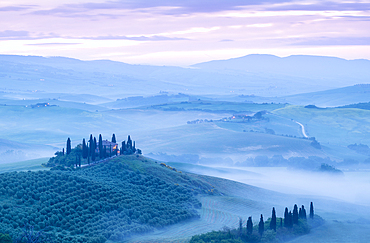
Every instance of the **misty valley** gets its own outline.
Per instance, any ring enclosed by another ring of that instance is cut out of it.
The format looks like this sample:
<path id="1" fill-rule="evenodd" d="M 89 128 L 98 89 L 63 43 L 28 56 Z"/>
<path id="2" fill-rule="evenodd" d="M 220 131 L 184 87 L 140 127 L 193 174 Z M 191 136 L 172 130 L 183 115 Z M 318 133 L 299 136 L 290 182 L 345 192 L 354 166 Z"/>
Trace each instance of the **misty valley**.
<path id="1" fill-rule="evenodd" d="M 165 66 L 133 65 L 110 61 L 83 61 L 72 58 L 0 55 L 0 242 L 203 242 L 370 242 L 370 83 L 370 61 L 311 56 L 293 56 L 282 58 L 269 55 L 251 55 L 233 59 L 196 64 L 188 68 Z"/>

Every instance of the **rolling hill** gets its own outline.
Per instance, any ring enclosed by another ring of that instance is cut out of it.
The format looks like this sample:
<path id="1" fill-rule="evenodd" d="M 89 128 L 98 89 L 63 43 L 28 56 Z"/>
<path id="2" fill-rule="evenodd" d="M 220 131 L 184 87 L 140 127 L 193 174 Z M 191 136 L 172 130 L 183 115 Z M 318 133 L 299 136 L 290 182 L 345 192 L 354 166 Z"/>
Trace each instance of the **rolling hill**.
<path id="1" fill-rule="evenodd" d="M 240 58 L 196 64 L 189 68 L 159 66 L 133 65 L 105 60 L 91 61 L 83 61 L 75 59 L 59 57 L 14 56 L 6 55 L 0 55 L 0 76 L 5 84 L 0 88 L 10 96 L 16 91 L 24 93 L 25 97 L 33 93 L 66 93 L 95 95 L 110 99 L 124 98 L 129 96 L 152 95 L 157 94 L 161 91 L 167 91 L 175 93 L 187 93 L 201 95 L 209 94 L 214 95 L 240 94 L 270 96 L 277 96 L 290 95 L 304 92 L 314 92 L 368 82 L 369 75 L 369 60 L 354 60 L 350 61 L 338 58 L 309 56 L 293 56 L 284 58 L 268 55 L 251 55 Z"/>
<path id="2" fill-rule="evenodd" d="M 359 84 L 352 86 L 345 87 L 336 89 L 332 89 L 323 91 L 309 93 L 305 93 L 296 95 L 281 97 L 281 102 L 286 102 L 291 104 L 300 105 L 315 105 L 321 107 L 331 107 L 342 106 L 357 103 L 366 102 L 370 102 L 370 86 L 369 81 L 366 81 L 367 84 Z"/>

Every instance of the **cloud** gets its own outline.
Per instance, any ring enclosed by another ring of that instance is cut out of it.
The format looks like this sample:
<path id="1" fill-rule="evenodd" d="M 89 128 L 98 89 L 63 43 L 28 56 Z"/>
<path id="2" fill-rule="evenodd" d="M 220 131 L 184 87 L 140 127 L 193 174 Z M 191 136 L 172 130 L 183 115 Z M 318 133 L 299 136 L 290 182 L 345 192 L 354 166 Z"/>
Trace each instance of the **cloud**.
<path id="1" fill-rule="evenodd" d="M 159 0 L 155 1 L 139 0 L 121 0 L 119 1 L 109 1 L 102 3 L 67 4 L 58 7 L 53 9 L 34 11 L 33 14 L 42 15 L 58 15 L 66 17 L 75 17 L 76 15 L 88 17 L 90 15 L 79 15 L 89 11 L 102 10 L 102 11 L 111 10 L 135 10 L 143 12 L 152 12 L 152 11 L 166 15 L 176 15 L 196 13 L 208 13 L 231 10 L 236 10 L 241 9 L 246 6 L 261 5 L 268 3 L 279 3 L 290 2 L 290 0 L 251 0 L 246 2 L 245 0 L 190 0 L 181 0 L 177 1 L 169 0 Z"/>
<path id="2" fill-rule="evenodd" d="M 20 31 L 7 30 L 0 32 L 0 39 L 20 39 L 29 38 L 29 32 L 27 31 Z"/>
<path id="3" fill-rule="evenodd" d="M 23 5 L 21 6 L 14 6 L 0 7 L 0 11 L 20 11 L 29 9 L 34 5 Z"/>
<path id="4" fill-rule="evenodd" d="M 316 46 L 319 45 L 324 46 L 343 45 L 370 45 L 370 37 L 347 37 L 331 38 L 324 37 L 320 38 L 312 38 L 299 41 L 293 44 L 294 45 L 312 45 Z"/>
<path id="5" fill-rule="evenodd" d="M 30 40 L 45 39 L 56 38 L 60 37 L 60 36 L 53 33 L 46 34 L 40 33 L 37 35 L 33 35 L 28 31 L 18 31 L 10 30 L 6 30 L 4 31 L 0 31 L 0 40 Z"/>
<path id="6" fill-rule="evenodd" d="M 307 4 L 307 2 L 300 4 L 293 3 L 291 4 L 274 5 L 270 7 L 268 7 L 264 10 L 273 11 L 295 11 L 299 10 L 312 11 L 332 11 L 330 10 L 337 11 L 363 11 L 370 10 L 370 3 L 356 2 L 341 2 L 327 1 L 324 1 L 320 2 L 315 2 Z"/>
<path id="7" fill-rule="evenodd" d="M 124 0 L 119 1 L 115 1 L 103 3 L 88 3 L 81 5 L 87 9 L 141 9 L 161 7 L 176 7 L 164 11 L 168 14 L 176 14 L 196 12 L 214 12 L 239 9 L 243 6 L 256 5 L 260 5 L 266 3 L 274 3 L 285 2 L 288 0 L 251 0 L 247 1 L 243 0 L 201 0 L 203 1 L 195 0 L 180 0 L 176 1 L 170 0 L 160 0 L 154 1 L 140 0 L 130 1 Z"/>
<path id="8" fill-rule="evenodd" d="M 102 40 L 125 40 L 144 41 L 158 41 L 177 40 L 190 40 L 186 38 L 174 38 L 163 36 L 159 36 L 156 35 L 152 36 L 134 36 L 130 37 L 126 36 L 106 36 L 90 37 L 86 37 L 82 39 Z"/>
<path id="9" fill-rule="evenodd" d="M 34 44 L 27 44 L 25 45 L 34 46 L 49 46 L 64 45 L 73 45 L 82 44 L 80 43 L 36 43 Z"/>

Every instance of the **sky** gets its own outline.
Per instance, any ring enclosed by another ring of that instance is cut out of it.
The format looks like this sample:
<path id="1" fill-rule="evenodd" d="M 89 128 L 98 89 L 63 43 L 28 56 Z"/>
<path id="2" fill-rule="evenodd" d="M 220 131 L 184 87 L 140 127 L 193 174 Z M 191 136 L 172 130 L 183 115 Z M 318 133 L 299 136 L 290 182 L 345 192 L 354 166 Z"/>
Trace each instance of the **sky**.
<path id="1" fill-rule="evenodd" d="M 234 58 L 250 54 L 272 54 L 280 57 L 299 54 L 310 55 L 333 56 L 349 59 L 370 59 L 370 0 L 327 1 L 253 0 L 154 0 L 60 0 L 56 1 L 44 0 L 0 0 L 0 54 L 51 56 L 62 56 L 86 60 L 107 59 L 135 64 L 167 65 L 186 66 L 197 63 L 213 60 Z"/>

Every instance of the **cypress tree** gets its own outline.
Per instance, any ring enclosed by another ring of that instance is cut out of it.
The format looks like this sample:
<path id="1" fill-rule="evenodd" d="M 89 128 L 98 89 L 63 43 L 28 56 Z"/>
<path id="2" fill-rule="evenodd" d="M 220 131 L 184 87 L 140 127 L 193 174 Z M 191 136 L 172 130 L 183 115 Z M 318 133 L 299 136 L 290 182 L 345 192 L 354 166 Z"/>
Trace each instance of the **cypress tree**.
<path id="1" fill-rule="evenodd" d="M 276 214 L 274 206 L 272 210 L 272 215 L 270 223 L 270 229 L 275 231 L 276 233 Z"/>
<path id="2" fill-rule="evenodd" d="M 299 208 L 299 212 L 298 215 L 299 219 L 303 218 L 302 213 L 302 208 Z"/>
<path id="3" fill-rule="evenodd" d="M 122 141 L 121 154 L 124 154 L 126 151 L 126 145 L 125 141 Z"/>
<path id="4" fill-rule="evenodd" d="M 95 161 L 96 157 L 95 148 L 96 150 L 96 139 L 94 136 L 94 138 L 91 142 L 91 157 L 92 161 Z"/>
<path id="5" fill-rule="evenodd" d="M 283 226 L 283 220 L 284 219 L 280 218 L 280 228 L 284 227 Z"/>
<path id="6" fill-rule="evenodd" d="M 307 219 L 306 215 L 306 211 L 304 207 L 304 205 L 302 205 L 302 219 Z"/>
<path id="7" fill-rule="evenodd" d="M 102 158 L 104 157 L 103 150 L 103 141 L 102 143 L 103 139 L 102 141 L 102 136 L 103 135 L 99 134 L 99 147 L 98 145 L 99 149 L 99 157 Z"/>
<path id="8" fill-rule="evenodd" d="M 311 202 L 310 205 L 310 218 L 313 219 L 314 217 L 314 213 L 313 202 Z"/>
<path id="9" fill-rule="evenodd" d="M 291 211 L 290 210 L 288 215 L 289 221 L 288 220 L 289 227 L 292 227 L 293 225 L 293 216 Z"/>
<path id="10" fill-rule="evenodd" d="M 67 139 L 66 149 L 66 153 L 68 156 L 71 152 L 71 142 L 70 138 Z"/>
<path id="11" fill-rule="evenodd" d="M 284 227 L 288 227 L 289 225 L 289 214 L 287 206 L 285 209 L 284 216 Z"/>
<path id="12" fill-rule="evenodd" d="M 261 213 L 261 216 L 259 224 L 259 233 L 262 237 L 264 230 L 264 225 L 263 216 Z"/>
<path id="13" fill-rule="evenodd" d="M 87 157 L 88 152 L 87 154 L 87 148 L 85 140 L 85 139 L 84 137 L 82 144 L 82 156 L 85 160 Z"/>
<path id="14" fill-rule="evenodd" d="M 242 235 L 242 229 L 243 225 L 242 220 L 243 219 L 239 218 L 239 237 L 243 236 Z"/>
<path id="15" fill-rule="evenodd" d="M 253 226 L 252 217 L 249 217 L 247 221 L 247 234 L 250 235 L 253 233 Z"/>
<path id="16" fill-rule="evenodd" d="M 132 141 L 130 137 L 130 135 L 128 135 L 127 148 L 130 150 L 132 150 Z"/>
<path id="17" fill-rule="evenodd" d="M 296 204 L 294 206 L 293 212 L 293 216 L 292 220 L 293 218 L 292 223 L 294 224 L 298 224 L 298 217 L 299 219 L 298 214 L 298 208 Z"/>
<path id="18" fill-rule="evenodd" d="M 91 133 L 90 137 L 89 142 L 88 157 L 92 157 L 93 152 L 94 148 L 93 143 L 93 138 Z"/>
<path id="19" fill-rule="evenodd" d="M 63 147 L 62 152 L 63 157 L 65 154 L 65 149 Z"/>
<path id="20" fill-rule="evenodd" d="M 135 140 L 133 143 L 133 147 L 132 150 L 134 154 L 136 151 L 135 144 Z"/>
<path id="21" fill-rule="evenodd" d="M 112 140 L 111 141 L 112 143 L 116 143 L 116 137 L 114 133 L 112 136 Z"/>

